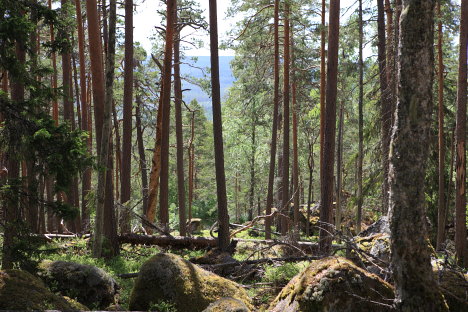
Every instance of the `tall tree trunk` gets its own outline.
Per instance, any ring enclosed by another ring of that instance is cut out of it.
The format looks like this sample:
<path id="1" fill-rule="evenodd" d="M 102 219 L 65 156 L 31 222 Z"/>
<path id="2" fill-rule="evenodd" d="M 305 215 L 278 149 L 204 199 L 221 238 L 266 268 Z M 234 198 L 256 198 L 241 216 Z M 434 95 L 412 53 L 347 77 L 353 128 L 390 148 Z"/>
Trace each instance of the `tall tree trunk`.
<path id="1" fill-rule="evenodd" d="M 309 147 L 310 152 L 309 153 L 308 161 L 309 177 L 308 182 L 309 180 L 308 191 L 307 207 L 306 216 L 306 220 L 310 220 L 311 211 L 310 207 L 313 199 L 313 194 L 312 190 L 313 182 L 314 160 L 314 156 L 313 149 L 314 143 L 312 142 Z M 310 222 L 306 222 L 306 236 L 309 237 L 311 232 L 310 226 Z"/>
<path id="2" fill-rule="evenodd" d="M 143 205 L 142 214 L 146 216 L 148 207 L 148 188 L 147 165 L 145 152 L 145 148 L 143 140 L 143 131 L 141 123 L 141 108 L 143 104 L 141 97 L 140 92 L 137 91 L 135 101 L 136 99 L 135 121 L 137 137 L 137 141 L 139 156 L 139 162 L 141 174 L 142 186 L 142 201 Z M 135 88 L 139 89 L 137 82 L 135 82 Z"/>
<path id="3" fill-rule="evenodd" d="M 394 274 L 396 293 L 395 304 L 400 311 L 447 311 L 446 305 L 434 278 L 430 261 L 426 221 L 424 183 L 431 128 L 433 70 L 434 57 L 433 52 L 433 10 L 435 1 L 404 0 L 400 23 L 398 63 L 398 98 L 395 123 L 393 128 L 390 161 L 390 187 L 389 214 L 391 233 L 391 258 Z"/>
<path id="4" fill-rule="evenodd" d="M 462 0 L 461 5 L 460 37 L 459 54 L 459 66 L 458 81 L 457 102 L 456 125 L 456 180 L 455 227 L 455 241 L 456 255 L 459 263 L 468 265 L 468 259 L 466 243 L 466 117 L 467 95 L 467 55 L 468 33 L 468 0 Z"/>
<path id="5" fill-rule="evenodd" d="M 62 69 L 63 77 L 62 75 L 63 91 L 63 120 L 68 123 L 73 130 L 75 127 L 73 100 L 73 87 L 72 76 L 71 53 L 71 48 L 66 48 L 62 54 Z M 71 183 L 70 190 L 67 195 L 66 198 L 67 203 L 75 207 L 77 200 L 76 196 L 78 191 L 77 179 L 73 178 Z M 70 230 L 75 233 L 79 231 L 76 220 L 72 220 L 69 222 L 67 222 Z M 61 0 L 62 8 L 66 8 L 69 2 L 68 0 Z M 65 33 L 64 34 L 66 38 L 70 38 L 71 34 L 69 29 L 64 29 Z M 67 14 L 67 9 L 63 10 L 63 14 Z M 68 16 L 64 16 L 64 18 L 68 18 Z"/>
<path id="6" fill-rule="evenodd" d="M 188 194 L 188 220 L 191 221 L 192 217 L 192 205 L 193 201 L 194 181 L 194 168 L 195 170 L 194 163 L 195 159 L 194 155 L 195 151 L 194 149 L 195 121 L 195 111 L 192 111 L 191 120 L 191 135 L 188 148 L 189 167 L 188 180 L 188 185 L 189 189 Z"/>
<path id="7" fill-rule="evenodd" d="M 363 145 L 363 97 L 364 93 L 363 86 L 363 72 L 364 68 L 363 59 L 363 28 L 362 5 L 362 0 L 359 0 L 359 59 L 358 63 L 359 69 L 359 90 L 358 113 L 359 126 L 358 133 L 359 144 L 358 151 L 358 183 L 357 206 L 356 230 L 356 234 L 361 232 L 362 213 L 363 197 L 362 191 L 363 161 L 364 154 Z"/>
<path id="8" fill-rule="evenodd" d="M 253 220 L 253 215 L 255 195 L 255 164 L 256 146 L 257 142 L 256 141 L 256 118 L 254 117 L 255 113 L 255 100 L 253 100 L 253 106 L 251 120 L 252 125 L 251 134 L 251 146 L 250 165 L 250 181 L 249 202 L 248 219 L 249 221 Z"/>
<path id="9" fill-rule="evenodd" d="M 103 135 L 108 132 L 109 138 L 109 151 L 113 151 L 112 134 L 112 119 L 111 117 L 113 101 L 114 76 L 116 44 L 116 23 L 117 19 L 116 6 L 116 0 L 110 0 L 109 8 L 109 32 L 108 51 L 106 57 L 106 90 L 103 129 Z M 119 246 L 117 238 L 117 227 L 114 206 L 114 186 L 112 182 L 113 164 L 113 156 L 112 152 L 108 152 L 108 166 L 106 183 L 105 206 L 104 217 L 106 221 L 104 224 L 104 233 L 107 245 L 104 256 L 109 258 L 119 254 Z"/>
<path id="10" fill-rule="evenodd" d="M 176 10 L 176 0 L 168 0 L 166 18 L 167 18 L 165 46 L 164 63 L 163 85 L 161 99 L 162 97 L 162 130 L 161 153 L 160 193 L 159 200 L 159 221 L 163 226 L 167 228 L 169 223 L 168 198 L 169 188 L 169 178 L 168 174 L 169 164 L 169 140 L 170 118 L 171 81 L 172 59 L 174 32 L 174 10 Z"/>
<path id="11" fill-rule="evenodd" d="M 442 250 L 445 239 L 446 214 L 445 197 L 445 153 L 444 130 L 444 75 L 443 52 L 443 30 L 441 8 L 441 0 L 437 1 L 437 14 L 439 19 L 438 26 L 438 78 L 438 150 L 439 164 L 438 172 L 439 170 L 438 205 L 437 247 L 437 250 Z"/>
<path id="12" fill-rule="evenodd" d="M 270 158 L 269 171 L 268 186 L 266 206 L 266 215 L 270 215 L 273 202 L 275 168 L 277 145 L 278 119 L 277 119 L 279 108 L 279 32 L 279 0 L 275 0 L 274 9 L 274 91 L 273 104 L 272 137 L 270 149 Z M 271 239 L 271 225 L 272 221 L 270 216 L 265 219 L 265 235 L 266 239 Z"/>
<path id="13" fill-rule="evenodd" d="M 387 69 L 386 48 L 385 18 L 384 5 L 384 0 L 377 0 L 378 15 L 377 17 L 378 39 L 378 55 L 379 71 L 380 93 L 380 107 L 381 129 L 381 141 L 380 145 L 381 149 L 382 173 L 382 206 L 381 211 L 384 212 L 388 211 L 388 193 L 389 189 L 388 184 L 388 159 L 390 142 L 391 126 L 391 106 L 389 105 L 388 92 Z"/>
<path id="14" fill-rule="evenodd" d="M 337 162 L 336 175 L 337 182 L 336 199 L 336 204 L 335 225 L 336 228 L 339 232 L 341 229 L 341 223 L 342 209 L 341 205 L 342 183 L 342 171 L 343 145 L 344 111 L 344 101 L 341 101 L 340 106 L 339 119 L 338 132 L 337 153 L 337 157 L 336 164 Z"/>
<path id="15" fill-rule="evenodd" d="M 115 145 L 111 152 L 111 153 L 115 153 L 115 164 L 114 177 L 113 181 L 115 181 L 114 185 L 115 197 L 117 200 L 122 197 L 120 197 L 121 183 L 120 184 L 121 178 L 122 161 L 121 140 L 119 122 L 116 107 L 115 100 L 112 100 L 113 131 L 110 132 L 115 134 Z M 127 226 L 131 226 L 129 224 L 130 219 L 129 218 L 130 215 L 126 209 L 122 210 L 116 210 L 115 212 L 116 220 L 119 220 L 121 230 Z M 129 228 L 124 230 L 128 233 Z M 121 212 L 121 214 L 118 213 Z"/>
<path id="16" fill-rule="evenodd" d="M 112 92 L 104 82 L 104 71 L 102 59 L 102 48 L 96 0 L 89 0 L 86 4 L 87 8 L 89 41 L 93 91 L 96 132 L 96 144 L 98 152 L 98 162 L 101 168 L 106 168 L 100 170 L 98 176 L 97 201 L 93 250 L 93 256 L 98 257 L 103 256 L 103 241 L 105 236 L 107 243 L 112 243 L 113 238 L 105 235 L 104 219 L 111 227 L 114 222 L 113 217 L 113 206 L 109 198 L 113 198 L 112 189 L 112 176 L 109 159 L 111 119 L 111 114 L 112 98 L 109 99 L 105 97 L 112 96 Z M 113 80 L 113 64 L 112 60 L 107 59 L 108 71 L 106 75 L 108 81 Z M 106 250 L 113 251 L 109 247 L 111 246 L 106 245 Z M 111 59 L 113 53 L 107 54 Z"/>
<path id="17" fill-rule="evenodd" d="M 328 251 L 331 245 L 331 228 L 333 213 L 333 191 L 334 193 L 333 181 L 336 123 L 336 108 L 337 86 L 338 53 L 339 43 L 339 30 L 340 0 L 330 2 L 329 25 L 328 41 L 327 70 L 326 97 L 325 112 L 324 138 L 323 152 L 323 169 L 321 172 L 321 198 L 320 221 L 320 249 L 325 252 Z"/>
<path id="18" fill-rule="evenodd" d="M 54 90 L 54 94 L 57 87 L 57 71 L 56 58 L 56 54 L 53 50 L 51 53 L 53 71 L 52 78 L 52 87 Z M 52 115 L 55 122 L 55 125 L 58 126 L 59 113 L 58 106 L 58 102 L 56 97 L 54 97 L 52 105 L 53 105 L 52 110 Z M 55 36 L 53 24 L 51 24 L 50 27 L 50 38 L 51 42 L 55 42 Z M 48 0 L 48 3 L 49 9 L 52 9 L 52 0 Z"/>
<path id="19" fill-rule="evenodd" d="M 180 28 L 177 26 L 174 41 L 174 86 L 175 102 L 174 100 L 175 108 L 176 138 L 177 168 L 178 201 L 179 211 L 179 231 L 181 236 L 186 236 L 186 213 L 185 200 L 186 196 L 185 191 L 185 176 L 183 155 L 184 153 L 183 132 L 182 117 L 182 90 L 180 72 Z M 175 19 L 174 23 L 177 25 L 178 21 L 177 4 L 175 11 L 174 9 Z"/>
<path id="20" fill-rule="evenodd" d="M 76 14 L 77 18 L 78 38 L 79 57 L 80 69 L 80 80 L 81 110 L 82 114 L 81 122 L 82 120 L 81 129 L 84 131 L 89 131 L 88 125 L 90 112 L 87 97 L 86 71 L 85 47 L 84 42 L 85 38 L 83 24 L 80 0 L 75 0 Z M 91 168 L 86 168 L 83 173 L 82 182 L 82 206 L 81 211 L 82 223 L 81 227 L 83 232 L 89 231 L 90 223 L 90 211 L 87 198 L 91 188 L 91 183 L 92 173 Z M 92 141 L 90 136 L 88 135 L 86 142 L 88 153 L 91 153 L 92 147 Z"/>
<path id="21" fill-rule="evenodd" d="M 292 77 L 292 125 L 293 135 L 292 133 L 293 145 L 293 192 L 294 214 L 294 225 L 295 231 L 298 235 L 300 230 L 299 221 L 299 213 L 300 215 L 299 206 L 300 202 L 299 199 L 300 195 L 299 182 L 299 171 L 298 148 L 298 128 L 297 115 L 299 110 L 297 100 L 297 85 L 295 64 L 294 49 L 294 42 L 295 41 L 291 40 L 291 55 Z M 291 31 L 291 38 L 295 38 L 294 37 Z"/>
<path id="22" fill-rule="evenodd" d="M 285 2 L 284 21 L 284 61 L 283 76 L 284 74 L 283 83 L 283 146 L 282 153 L 283 151 L 282 174 L 282 197 L 281 208 L 283 215 L 281 225 L 281 234 L 284 235 L 287 233 L 289 224 L 289 217 L 290 204 L 289 193 L 289 166 L 290 130 L 290 109 L 289 105 L 290 87 L 290 26 L 289 21 L 290 7 L 288 1 Z"/>
<path id="23" fill-rule="evenodd" d="M 121 182 L 121 203 L 124 204 L 130 200 L 131 190 L 131 161 L 132 131 L 132 121 L 133 87 L 134 52 L 133 45 L 133 0 L 125 0 L 125 57 L 124 80 L 123 116 L 122 153 Z M 125 209 L 122 213 L 122 217 L 123 221 L 121 225 L 121 232 L 126 233 L 130 232 L 130 213 Z"/>
<path id="24" fill-rule="evenodd" d="M 148 200 L 148 204 L 146 214 L 147 219 L 151 222 L 155 222 L 157 203 L 159 188 L 159 184 L 161 169 L 161 155 L 162 133 L 162 114 L 163 110 L 162 105 L 162 97 L 160 97 L 159 102 L 159 106 L 157 114 L 155 146 L 152 158 L 152 168 L 151 166 Z M 164 87 L 162 82 L 163 80 L 164 73 L 162 73 L 161 82 L 161 94 Z M 153 229 L 147 227 L 146 231 L 151 234 Z"/>
<path id="25" fill-rule="evenodd" d="M 20 184 L 19 180 L 20 174 L 20 163 L 17 158 L 18 151 L 14 148 L 16 146 L 17 142 L 12 141 L 8 143 L 9 149 L 6 154 L 7 174 L 7 179 L 10 186 L 10 196 L 7 200 L 4 213 L 5 222 L 4 229 L 4 238 L 2 252 L 2 270 L 13 269 L 14 253 L 15 252 L 13 243 L 17 233 L 17 229 L 21 222 L 21 213 L 19 203 L 19 198 Z M 23 82 L 9 75 L 11 82 L 11 100 L 14 102 L 20 102 L 24 101 L 25 93 Z M 16 44 L 16 56 L 19 62 L 24 63 L 26 59 L 25 47 L 23 42 L 17 41 Z"/>
<path id="26" fill-rule="evenodd" d="M 218 238 L 218 246 L 220 250 L 226 251 L 230 245 L 229 224 L 229 217 L 227 207 L 226 184 L 224 165 L 224 155 L 223 144 L 222 125 L 221 102 L 220 90 L 219 71 L 218 39 L 217 5 L 216 0 L 209 0 L 210 47 L 211 63 L 211 75 L 212 97 L 213 119 L 214 146 L 215 158 L 217 194 L 218 206 L 218 223 L 219 227 Z"/>
<path id="27" fill-rule="evenodd" d="M 324 147 L 324 135 L 326 103 L 326 52 L 327 54 L 326 47 L 326 1 L 322 0 L 321 17 L 321 30 L 320 35 L 321 39 L 320 50 L 320 165 L 319 169 L 320 171 L 320 176 L 324 170 L 324 159 L 323 155 Z"/>

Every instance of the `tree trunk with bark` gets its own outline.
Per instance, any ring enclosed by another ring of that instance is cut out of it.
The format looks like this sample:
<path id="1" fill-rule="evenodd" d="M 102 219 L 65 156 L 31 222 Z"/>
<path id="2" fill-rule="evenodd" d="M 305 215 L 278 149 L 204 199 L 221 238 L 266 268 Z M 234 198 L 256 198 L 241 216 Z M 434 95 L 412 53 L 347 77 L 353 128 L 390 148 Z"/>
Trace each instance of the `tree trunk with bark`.
<path id="1" fill-rule="evenodd" d="M 279 108 L 279 32 L 279 0 L 275 0 L 274 9 L 274 85 L 273 110 L 272 133 L 272 137 L 270 149 L 270 159 L 269 170 L 268 185 L 266 207 L 266 215 L 270 215 L 273 202 L 275 168 L 277 145 L 278 119 L 277 119 Z M 270 216 L 265 219 L 265 235 L 266 239 L 271 239 L 271 225 L 272 221 Z"/>
<path id="2" fill-rule="evenodd" d="M 295 232 L 299 234 L 299 218 L 300 214 L 299 207 L 300 203 L 299 174 L 299 163 L 298 156 L 299 158 L 298 143 L 298 126 L 297 115 L 299 111 L 297 100 L 297 85 L 295 64 L 294 53 L 294 41 L 292 41 L 291 47 L 292 53 L 291 51 L 292 79 L 292 123 L 293 133 L 292 137 L 293 141 L 293 192 L 294 214 L 294 224 Z M 294 38 L 292 34 L 291 32 L 291 37 Z"/>
<path id="3" fill-rule="evenodd" d="M 175 108 L 176 144 L 177 162 L 177 175 L 178 197 L 179 219 L 179 231 L 181 236 L 186 236 L 187 233 L 186 228 L 186 208 L 185 180 L 184 161 L 183 157 L 184 151 L 183 133 L 182 114 L 182 88 L 180 72 L 180 30 L 179 26 L 176 26 L 177 28 L 175 32 L 174 43 L 174 92 L 175 100 L 174 99 Z M 175 24 L 178 25 L 178 22 L 177 5 L 176 3 L 176 10 L 174 10 L 175 18 Z"/>
<path id="4" fill-rule="evenodd" d="M 363 78 L 364 74 L 363 72 L 364 68 L 363 59 L 363 31 L 362 0 L 359 0 L 359 58 L 358 62 L 359 70 L 359 90 L 358 113 L 358 141 L 358 170 L 357 174 L 358 178 L 357 206 L 356 227 L 356 234 L 361 232 L 361 228 L 362 216 L 363 194 L 362 186 L 363 172 L 363 159 L 364 155 L 363 142 L 363 105 L 364 87 Z"/>
<path id="5" fill-rule="evenodd" d="M 133 43 L 133 0 L 125 0 L 125 51 L 124 84 L 123 111 L 122 154 L 121 181 L 121 196 L 120 200 L 123 205 L 130 200 L 131 192 L 131 166 L 132 126 L 133 87 L 134 52 Z M 130 232 L 130 213 L 125 209 L 122 213 L 121 233 L 126 233 Z"/>
<path id="6" fill-rule="evenodd" d="M 80 72 L 80 91 L 81 113 L 81 129 L 84 131 L 89 131 L 88 127 L 90 110 L 87 99 L 86 69 L 85 48 L 84 42 L 85 38 L 83 26 L 83 21 L 81 7 L 81 0 L 75 0 L 75 4 L 77 20 L 78 37 L 78 41 Z M 83 173 L 82 182 L 82 197 L 81 220 L 81 228 L 83 232 L 89 231 L 90 223 L 90 209 L 89 209 L 87 197 L 91 189 L 91 183 L 92 173 L 91 168 L 86 168 Z M 92 146 L 92 142 L 90 134 L 86 139 L 87 151 L 91 154 Z"/>
<path id="7" fill-rule="evenodd" d="M 229 224 L 229 217 L 227 207 L 226 184 L 224 165 L 224 153 L 223 144 L 222 125 L 221 102 L 220 90 L 219 71 L 218 39 L 217 5 L 216 0 L 209 0 L 209 10 L 211 65 L 212 106 L 213 110 L 213 123 L 214 143 L 217 191 L 218 209 L 218 224 L 219 228 L 218 235 L 218 249 L 225 251 L 228 249 L 230 243 Z"/>
<path id="8" fill-rule="evenodd" d="M 143 215 L 147 216 L 148 202 L 148 188 L 147 165 L 146 159 L 145 148 L 143 138 L 143 129 L 141 123 L 141 110 L 143 103 L 141 97 L 140 92 L 138 92 L 139 86 L 136 81 L 135 84 L 136 94 L 135 101 L 136 99 L 135 118 L 135 122 L 137 137 L 137 141 L 139 157 L 139 162 L 141 174 L 142 188 L 142 206 L 143 204 L 142 213 Z"/>
<path id="9" fill-rule="evenodd" d="M 390 160 L 390 187 L 389 214 L 391 233 L 391 259 L 396 291 L 395 305 L 401 311 L 447 311 L 446 305 L 434 277 L 431 265 L 425 206 L 424 182 L 431 130 L 433 67 L 434 62 L 433 45 L 433 11 L 435 1 L 405 0 L 400 21 L 398 64 L 398 98 L 395 123 L 393 127 Z"/>
<path id="10" fill-rule="evenodd" d="M 289 222 L 289 212 L 290 208 L 289 187 L 289 169 L 290 161 L 289 163 L 290 141 L 290 107 L 289 103 L 290 91 L 290 26 L 289 22 L 290 6 L 287 0 L 285 3 L 284 16 L 284 41 L 283 45 L 284 49 L 283 88 L 283 142 L 282 153 L 283 157 L 282 162 L 282 195 L 281 210 L 283 215 L 281 225 L 281 234 L 284 235 L 288 232 Z"/>
<path id="11" fill-rule="evenodd" d="M 468 0 L 462 0 L 461 5 L 460 37 L 459 54 L 459 67 L 458 80 L 457 101 L 456 124 L 456 185 L 455 208 L 455 244 L 456 254 L 459 264 L 468 265 L 468 259 L 466 241 L 466 117 L 467 95 L 467 55 L 468 33 Z"/>
<path id="12" fill-rule="evenodd" d="M 167 229 L 169 222 L 168 196 L 169 190 L 169 140 L 170 118 L 171 83 L 172 61 L 172 57 L 174 37 L 174 12 L 176 9 L 176 0 L 168 0 L 166 18 L 167 22 L 166 27 L 166 35 L 164 61 L 163 67 L 164 71 L 163 78 L 163 85 L 161 97 L 162 99 L 162 130 L 161 153 L 160 191 L 159 198 L 159 222 Z"/>
<path id="13" fill-rule="evenodd" d="M 336 163 L 337 163 L 336 174 L 336 178 L 337 182 L 336 183 L 337 187 L 336 192 L 336 204 L 335 223 L 335 227 L 339 232 L 341 229 L 342 207 L 341 206 L 342 182 L 342 170 L 343 148 L 344 112 L 344 101 L 341 101 L 340 106 L 339 118 L 338 131 L 337 154 L 337 158 Z"/>
<path id="14" fill-rule="evenodd" d="M 339 31 L 340 0 L 330 2 L 328 45 L 326 96 L 324 133 L 323 156 L 323 169 L 321 172 L 321 195 L 320 218 L 320 247 L 323 252 L 327 252 L 330 248 L 331 244 L 331 238 L 333 214 L 333 201 L 334 185 L 333 180 L 335 145 L 336 121 L 337 74 L 338 66 Z"/>
<path id="15" fill-rule="evenodd" d="M 386 49 L 385 17 L 384 0 L 377 0 L 377 4 L 378 14 L 377 18 L 378 38 L 378 55 L 379 71 L 380 93 L 380 103 L 381 141 L 380 145 L 381 149 L 382 175 L 382 206 L 381 211 L 384 212 L 388 211 L 388 159 L 390 142 L 391 128 L 391 106 L 389 105 L 388 92 L 388 83 Z"/>
<path id="16" fill-rule="evenodd" d="M 12 141 L 8 143 L 9 148 L 5 156 L 5 160 L 7 167 L 7 181 L 10 186 L 10 195 L 5 205 L 4 216 L 5 223 L 4 228 L 4 238 L 2 252 L 2 270 L 13 269 L 14 254 L 15 250 L 13 250 L 14 242 L 18 228 L 21 223 L 21 209 L 19 203 L 20 184 L 19 180 L 20 176 L 20 163 L 17 157 L 18 152 L 15 147 L 17 142 Z M 25 95 L 25 89 L 23 83 L 9 75 L 11 80 L 11 100 L 14 102 L 20 102 L 24 101 Z M 25 64 L 26 59 L 26 55 L 24 42 L 17 41 L 15 50 L 18 61 Z"/>
<path id="17" fill-rule="evenodd" d="M 441 0 L 437 1 L 437 14 L 439 19 L 438 26 L 438 42 L 437 46 L 438 54 L 438 71 L 437 75 L 438 79 L 438 159 L 438 171 L 439 175 L 438 186 L 438 215 L 437 238 L 436 250 L 442 250 L 445 239 L 446 213 L 445 198 L 445 151 L 444 128 L 444 75 L 443 52 L 443 30 L 441 8 Z"/>

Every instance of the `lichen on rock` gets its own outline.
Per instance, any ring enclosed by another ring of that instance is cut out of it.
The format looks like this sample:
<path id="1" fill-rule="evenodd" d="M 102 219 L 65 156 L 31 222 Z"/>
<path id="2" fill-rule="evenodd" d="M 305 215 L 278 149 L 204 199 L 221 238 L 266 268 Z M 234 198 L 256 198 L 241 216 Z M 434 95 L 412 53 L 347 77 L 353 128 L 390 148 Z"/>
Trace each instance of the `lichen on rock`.
<path id="1" fill-rule="evenodd" d="M 59 261 L 43 261 L 39 267 L 40 269 L 39 274 L 44 281 L 52 290 L 60 292 L 63 295 L 75 299 L 79 302 L 89 307 L 93 307 L 103 309 L 112 304 L 115 303 L 119 287 L 114 279 L 103 270 L 94 266 L 81 264 L 73 262 Z"/>
<path id="2" fill-rule="evenodd" d="M 148 310 L 150 306 L 162 302 L 168 302 L 173 303 L 178 311 L 202 312 L 210 304 L 223 297 L 231 297 L 240 300 L 250 309 L 252 309 L 251 300 L 245 291 L 238 285 L 213 273 L 204 270 L 184 259 L 178 256 L 171 254 L 161 253 L 153 257 L 143 264 L 131 294 L 129 306 L 130 310 Z"/>
<path id="3" fill-rule="evenodd" d="M 303 272 L 295 276 L 283 289 L 270 306 L 268 311 L 279 312 L 347 312 L 390 311 L 394 293 L 392 286 L 378 277 L 356 266 L 348 259 L 337 257 L 331 257 L 312 262 Z"/>
<path id="4" fill-rule="evenodd" d="M 69 303 L 66 299 L 55 294 L 45 287 L 42 281 L 27 272 L 18 270 L 6 270 L 4 271 L 0 271 L 0 310 L 24 310 L 28 311 L 35 310 L 50 310 L 73 311 L 77 311 L 78 309 Z"/>
<path id="5" fill-rule="evenodd" d="M 202 312 L 250 312 L 250 311 L 245 304 L 241 301 L 233 298 L 227 297 L 218 300 L 213 303 L 212 303 Z"/>

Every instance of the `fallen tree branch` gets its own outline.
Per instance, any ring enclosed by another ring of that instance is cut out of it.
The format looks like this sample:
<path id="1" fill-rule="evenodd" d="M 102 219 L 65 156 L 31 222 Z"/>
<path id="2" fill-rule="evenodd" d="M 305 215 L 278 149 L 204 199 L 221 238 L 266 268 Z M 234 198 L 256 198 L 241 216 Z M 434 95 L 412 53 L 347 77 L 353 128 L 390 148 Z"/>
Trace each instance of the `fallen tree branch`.
<path id="1" fill-rule="evenodd" d="M 204 268 L 214 269 L 217 268 L 223 268 L 233 266 L 249 265 L 270 263 L 279 262 L 290 262 L 309 261 L 321 259 L 324 257 L 322 256 L 304 256 L 300 257 L 290 257 L 268 258 L 259 259 L 240 261 L 236 261 L 218 264 L 214 264 L 210 265 L 206 264 L 194 264 Z M 117 277 L 122 278 L 134 278 L 138 277 L 139 273 L 130 273 L 118 274 Z"/>
<path id="2" fill-rule="evenodd" d="M 119 243 L 127 243 L 135 245 L 148 245 L 169 246 L 175 248 L 187 248 L 200 249 L 217 247 L 218 243 L 217 238 L 197 237 L 190 237 L 172 236 L 174 237 L 133 234 L 123 234 L 118 237 Z M 234 242 L 243 242 L 272 245 L 283 244 L 287 244 L 279 240 L 268 240 L 246 239 L 236 239 L 235 237 Z M 297 242 L 297 248 L 298 248 L 307 253 L 315 253 L 318 249 L 318 244 L 310 242 Z M 341 245 L 333 245 L 332 248 L 336 249 L 344 246 Z"/>

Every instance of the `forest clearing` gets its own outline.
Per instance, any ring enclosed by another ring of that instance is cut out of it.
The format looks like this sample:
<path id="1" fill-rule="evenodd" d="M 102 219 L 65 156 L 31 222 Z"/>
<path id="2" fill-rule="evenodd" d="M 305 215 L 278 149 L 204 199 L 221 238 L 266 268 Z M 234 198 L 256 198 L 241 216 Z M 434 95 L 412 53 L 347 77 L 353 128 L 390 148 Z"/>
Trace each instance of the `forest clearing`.
<path id="1" fill-rule="evenodd" d="M 275 312 L 468 311 L 468 245 L 466 187 L 466 127 L 468 92 L 468 0 L 121 0 L 0 0 L 0 310 L 215 312 L 271 311 Z"/>

